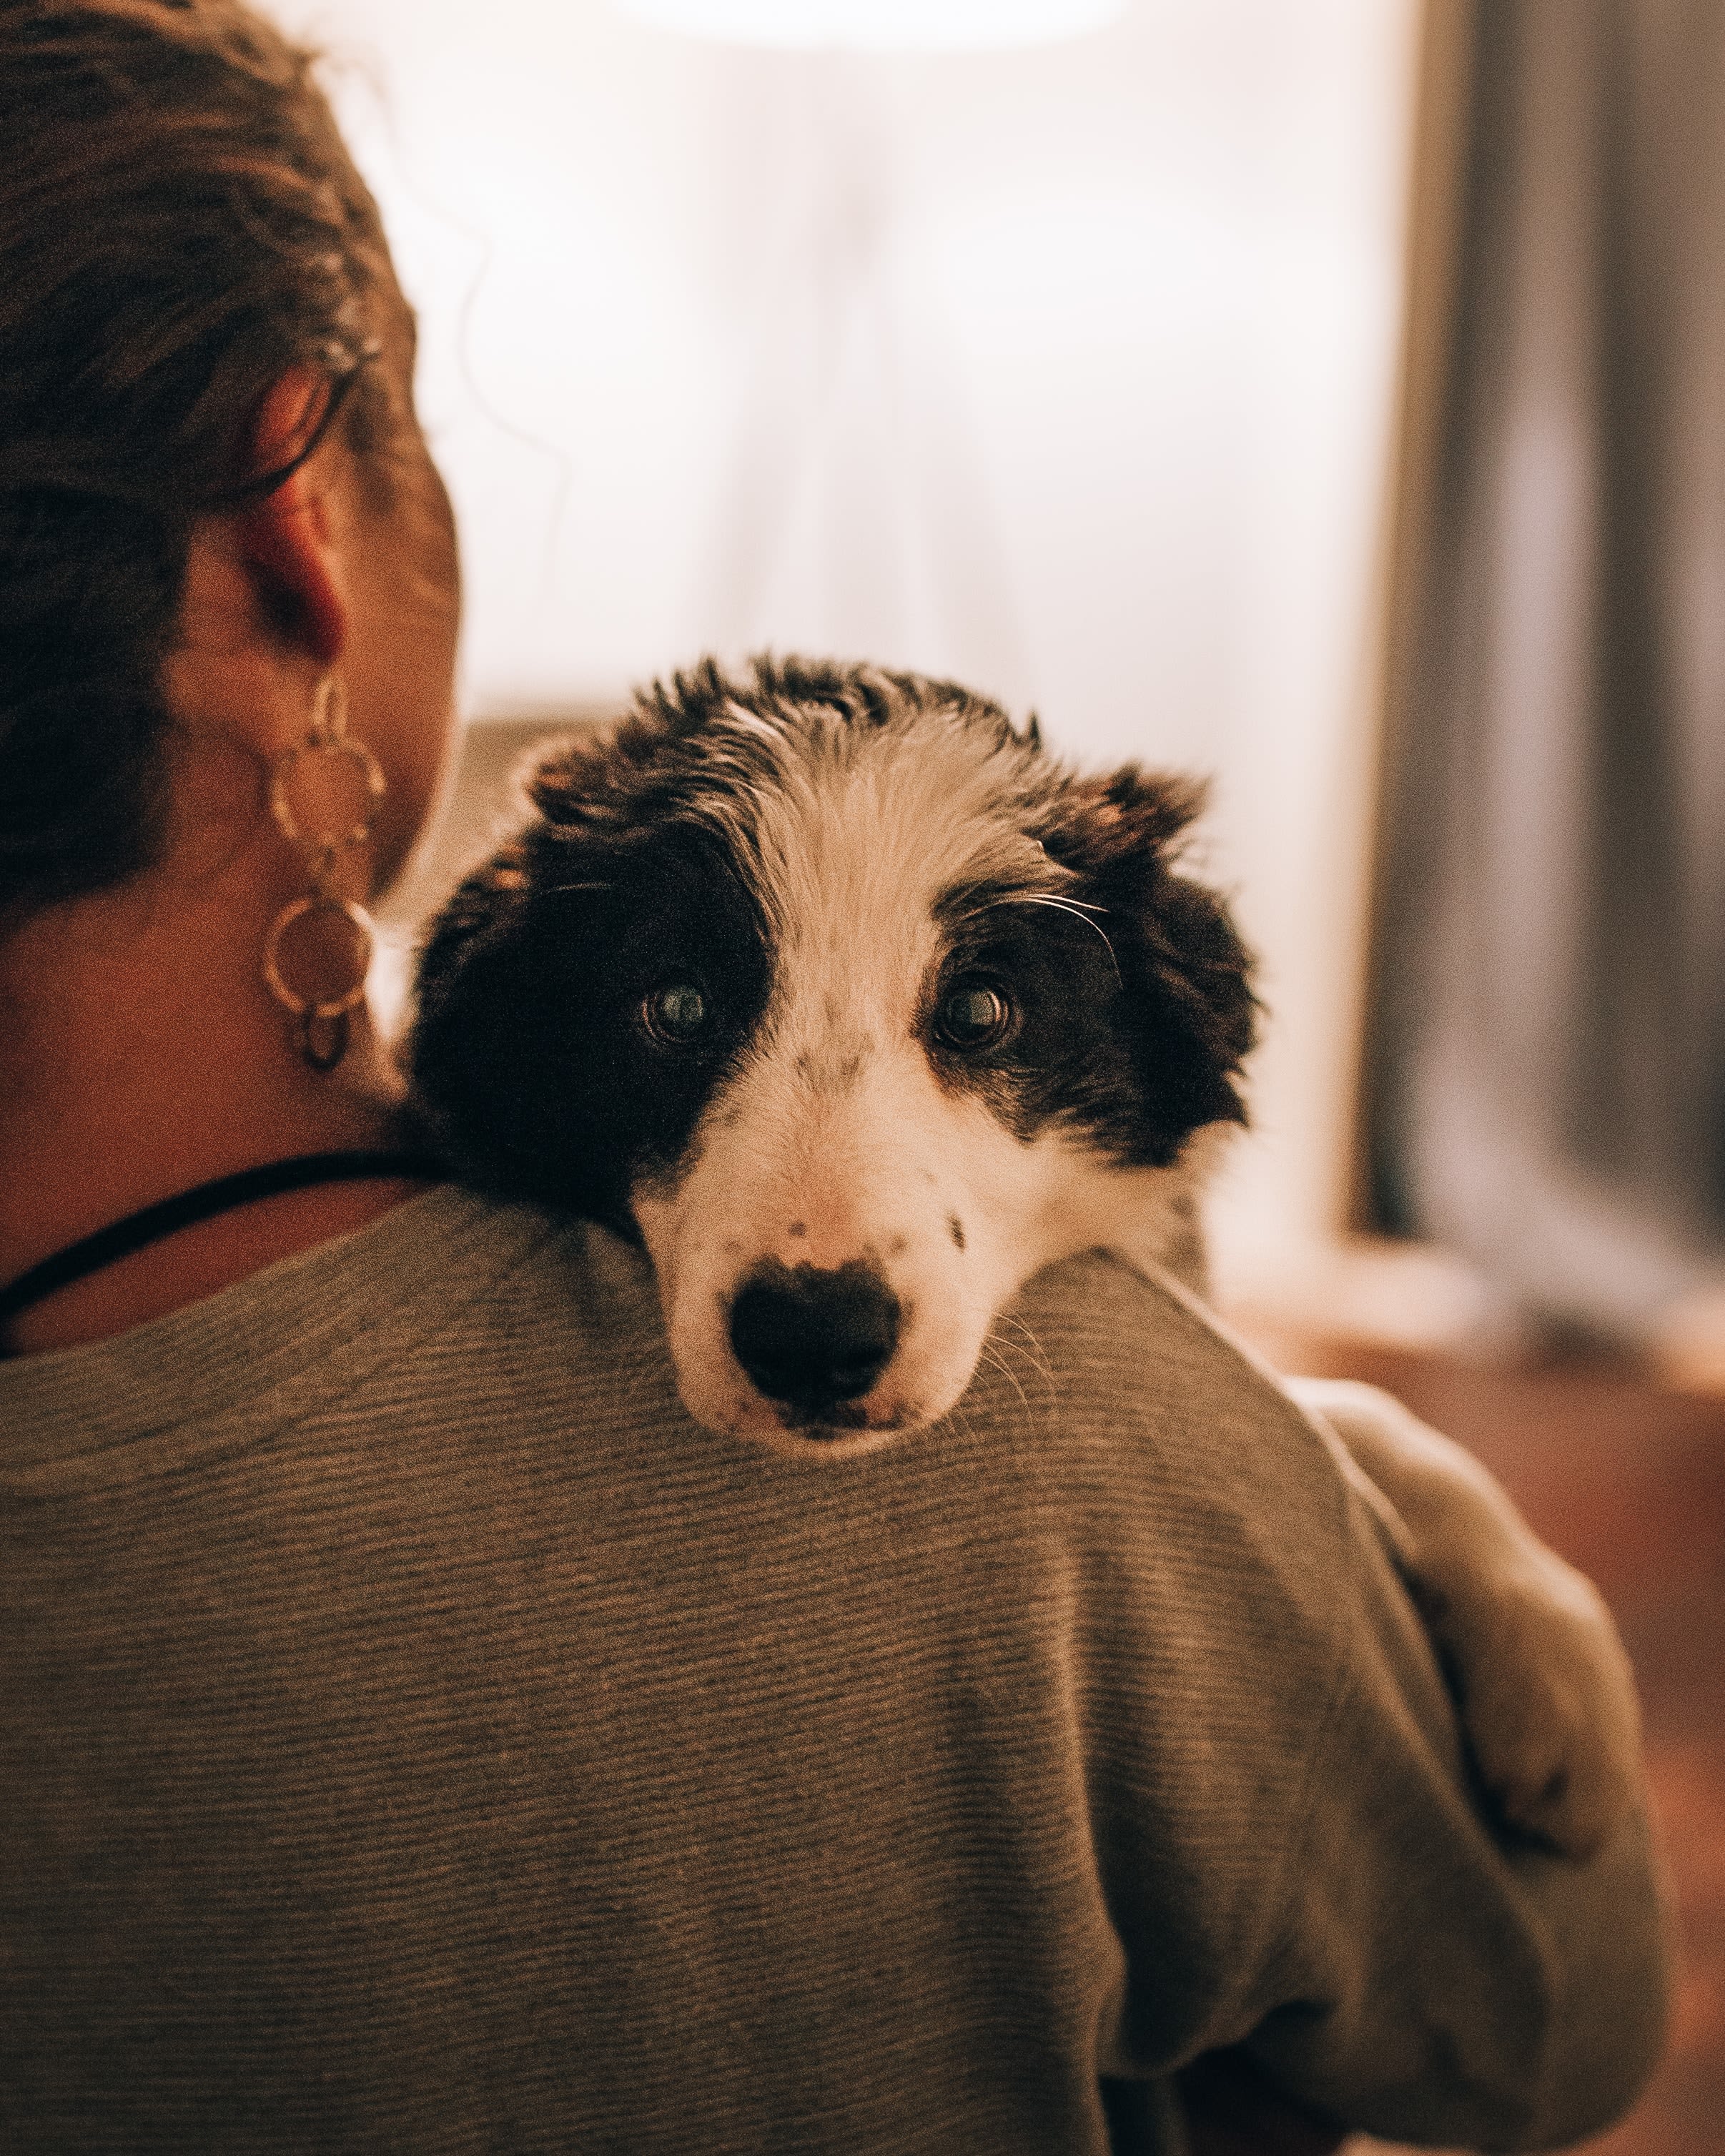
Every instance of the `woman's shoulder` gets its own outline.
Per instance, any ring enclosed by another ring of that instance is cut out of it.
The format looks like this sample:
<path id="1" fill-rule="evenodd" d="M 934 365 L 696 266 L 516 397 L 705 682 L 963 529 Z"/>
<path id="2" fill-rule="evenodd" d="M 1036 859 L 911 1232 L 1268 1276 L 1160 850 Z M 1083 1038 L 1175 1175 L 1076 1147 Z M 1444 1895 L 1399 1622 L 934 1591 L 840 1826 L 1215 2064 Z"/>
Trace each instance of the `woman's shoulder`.
<path id="1" fill-rule="evenodd" d="M 449 1184 L 408 1201 L 354 1232 L 275 1263 L 216 1294 L 102 1342 L 0 1363 L 0 1478 L 23 1487 L 57 1487 L 261 1443 L 306 1424 L 377 1424 L 398 1430 L 511 1424 L 522 1400 L 552 1399 L 592 1409 L 625 1392 L 657 1351 L 657 1311 L 649 1277 L 634 1253 L 601 1230 Z"/>
<path id="2" fill-rule="evenodd" d="M 1310 1420 L 1268 1366 L 1190 1291 L 1168 1276 L 1144 1272 L 1110 1252 L 1093 1250 L 1046 1269 L 1029 1281 L 1003 1315 L 999 1337 L 1034 1361 L 1065 1449 L 1105 1455 L 1112 1470 L 1172 1480 L 1192 1503 L 1296 1516 L 1303 1522 L 1307 1538 L 1320 1527 L 1332 1536 L 1348 1532 L 1344 1484 L 1334 1442 Z"/>
<path id="3" fill-rule="evenodd" d="M 1335 1439 L 1309 1419 L 1268 1368 L 1181 1286 L 1094 1251 L 1037 1275 L 1007 1311 L 999 1336 L 1014 1367 L 990 1373 L 974 1417 L 980 1435 L 1012 1457 L 1009 1476 L 1024 1488 L 1026 1511 L 1063 1523 L 1081 1598 L 1096 1602 L 1096 1638 L 1106 1640 L 1122 1608 L 1137 1611 L 1140 1640 L 1161 1640 L 1193 1680 L 1194 1697 L 1240 1696 L 1247 1675 L 1258 1732 L 1301 1751 L 1348 1690 L 1388 1684 L 1414 1698 L 1440 1751 L 1450 1743 L 1450 1708 L 1435 1661 L 1399 1574 L 1400 1557 L 1378 1511 L 1362 1500 Z M 1034 1409 L 1024 1414 L 1014 1383 Z"/>

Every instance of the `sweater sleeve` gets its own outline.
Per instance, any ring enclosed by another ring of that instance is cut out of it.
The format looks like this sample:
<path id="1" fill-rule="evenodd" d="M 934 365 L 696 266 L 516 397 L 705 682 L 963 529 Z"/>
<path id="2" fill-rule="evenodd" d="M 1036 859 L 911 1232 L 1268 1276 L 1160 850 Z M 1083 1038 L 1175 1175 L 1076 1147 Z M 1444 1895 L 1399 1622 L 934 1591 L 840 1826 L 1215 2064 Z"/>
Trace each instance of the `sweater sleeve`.
<path id="1" fill-rule="evenodd" d="M 1643 1819 L 1584 1865 L 1498 1833 L 1474 1789 L 1449 1686 L 1397 1565 L 1389 1529 L 1282 1389 L 1192 1304 L 1094 1257 L 1046 1277 L 1024 1306 L 1060 1388 L 1055 1439 L 1045 1445 L 1046 1512 L 1070 1521 L 1075 1646 L 1090 1837 L 1121 1958 L 1119 1989 L 1101 2018 L 1102 2071 L 1128 2082 L 1165 2078 L 1199 2054 L 1243 2045 L 1288 2096 L 1353 2126 L 1429 2145 L 1491 2150 L 1558 2147 L 1605 2124 L 1634 2100 L 1659 2055 L 1667 2010 L 1665 1888 Z"/>
<path id="2" fill-rule="evenodd" d="M 1250 2048 L 1291 2094 L 1378 2133 L 1487 2151 L 1562 2147 L 1609 2123 L 1635 2099 L 1660 2055 L 1667 2012 L 1668 1934 L 1663 1883 L 1643 1815 L 1584 1865 L 1492 1832 L 1465 1784 L 1447 1701 L 1428 1643 L 1372 1525 L 1355 1517 L 1351 1580 L 1337 1583 L 1338 1609 L 1346 1613 L 1347 1668 L 1312 1754 L 1302 1819 L 1288 1847 L 1281 1927 L 1261 1970 Z"/>

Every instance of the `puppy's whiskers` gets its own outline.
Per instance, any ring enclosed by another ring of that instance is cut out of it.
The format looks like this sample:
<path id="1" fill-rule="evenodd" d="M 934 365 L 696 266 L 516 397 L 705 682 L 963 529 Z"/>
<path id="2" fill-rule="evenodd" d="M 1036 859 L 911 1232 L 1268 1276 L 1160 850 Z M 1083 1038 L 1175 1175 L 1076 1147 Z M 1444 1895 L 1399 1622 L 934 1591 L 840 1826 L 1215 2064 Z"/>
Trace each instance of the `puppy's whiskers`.
<path id="1" fill-rule="evenodd" d="M 1091 918 L 1091 914 L 1104 914 L 1107 909 L 1064 897 L 1037 893 L 1019 893 L 1012 896 L 1009 903 L 1042 906 L 1069 914 L 1094 931 L 1101 938 L 1107 949 L 1117 983 L 1123 988 L 1124 983 L 1112 943 L 1096 920 Z"/>
<path id="2" fill-rule="evenodd" d="M 999 1346 L 985 1337 L 980 1350 L 980 1359 L 999 1373 L 1012 1387 L 1026 1414 L 1030 1412 L 1029 1399 Z"/>
<path id="3" fill-rule="evenodd" d="M 1055 1389 L 1052 1371 L 1045 1354 L 1030 1328 L 1021 1320 L 1008 1313 L 997 1313 L 984 1347 L 993 1351 L 997 1357 L 1009 1353 L 1020 1358 L 1035 1376 L 1045 1404 L 1052 1403 Z M 1004 1327 L 1012 1327 L 1024 1337 L 1014 1339 L 1000 1330 Z"/>
<path id="4" fill-rule="evenodd" d="M 993 1369 L 998 1369 L 1014 1390 L 1030 1421 L 1035 1422 L 1038 1409 L 1046 1415 L 1055 1405 L 1055 1379 L 1037 1338 L 1016 1320 L 1010 1320 L 1029 1342 L 1009 1339 L 991 1327 L 981 1347 L 981 1354 Z M 1015 1358 L 1032 1381 L 1035 1400 L 1018 1378 L 1012 1358 Z"/>

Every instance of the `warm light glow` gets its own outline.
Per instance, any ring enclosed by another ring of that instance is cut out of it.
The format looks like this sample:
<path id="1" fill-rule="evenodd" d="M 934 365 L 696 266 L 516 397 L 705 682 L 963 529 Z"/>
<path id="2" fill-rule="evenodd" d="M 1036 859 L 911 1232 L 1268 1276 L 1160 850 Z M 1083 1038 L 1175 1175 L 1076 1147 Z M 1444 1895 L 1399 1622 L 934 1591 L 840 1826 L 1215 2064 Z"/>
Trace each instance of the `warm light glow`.
<path id="1" fill-rule="evenodd" d="M 712 41 L 793 49 L 842 49 L 878 51 L 927 51 L 1013 48 L 1069 38 L 1098 29 L 1124 14 L 1128 0 L 612 0 L 620 12 L 657 28 Z"/>
<path id="2" fill-rule="evenodd" d="M 1093 768 L 1132 758 L 1214 778 L 1201 872 L 1235 892 L 1274 1018 L 1253 1074 L 1253 1123 L 1211 1221 L 1218 1279 L 1244 1286 L 1307 1276 L 1344 1312 L 1353 1302 L 1312 1260 L 1346 1173 L 1373 764 L 1368 729 L 1383 495 L 1402 304 L 1403 192 L 1421 0 L 1140 0 L 1101 34 L 983 54 L 778 52 L 715 41 L 717 29 L 836 33 L 830 0 L 708 2 L 705 39 L 648 29 L 641 18 L 696 25 L 689 0 L 253 0 L 343 57 L 329 74 L 420 322 L 418 404 L 459 511 L 465 567 L 465 703 L 487 717 L 619 708 L 629 685 L 712 652 L 832 651 L 963 680 L 1040 718 L 1050 742 Z M 858 38 L 956 36 L 952 0 L 853 0 Z M 1054 18 L 1046 0 L 973 0 L 965 13 L 996 38 L 1102 23 L 1097 0 Z"/>

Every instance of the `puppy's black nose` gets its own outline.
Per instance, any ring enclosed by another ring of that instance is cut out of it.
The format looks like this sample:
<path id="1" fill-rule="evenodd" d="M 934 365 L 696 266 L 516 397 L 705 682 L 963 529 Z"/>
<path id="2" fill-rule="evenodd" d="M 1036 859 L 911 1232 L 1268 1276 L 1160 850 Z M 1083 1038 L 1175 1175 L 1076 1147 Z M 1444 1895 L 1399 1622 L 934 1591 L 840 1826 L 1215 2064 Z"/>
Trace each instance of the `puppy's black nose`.
<path id="1" fill-rule="evenodd" d="M 895 1353 L 901 1317 L 900 1303 L 877 1272 L 860 1260 L 829 1270 L 803 1265 L 792 1269 L 773 1260 L 755 1269 L 734 1299 L 730 1318 L 730 1339 L 738 1363 L 761 1393 L 817 1421 L 866 1393 Z"/>

